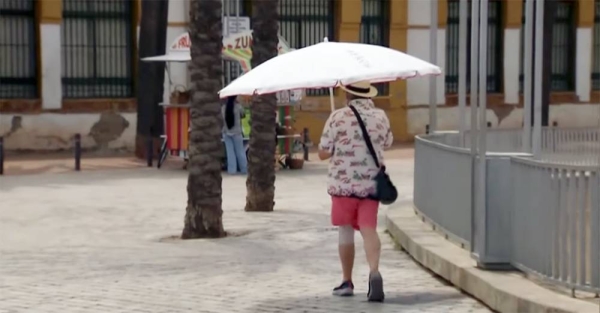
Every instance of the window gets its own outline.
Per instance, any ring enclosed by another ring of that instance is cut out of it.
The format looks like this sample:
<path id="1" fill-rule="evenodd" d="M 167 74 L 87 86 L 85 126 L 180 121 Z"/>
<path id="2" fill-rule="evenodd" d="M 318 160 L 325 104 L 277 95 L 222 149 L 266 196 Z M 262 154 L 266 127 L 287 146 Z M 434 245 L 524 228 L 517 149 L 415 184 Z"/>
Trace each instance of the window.
<path id="1" fill-rule="evenodd" d="M 236 3 L 238 7 L 238 12 L 240 16 L 246 16 L 250 15 L 248 14 L 251 9 L 251 1 L 245 0 L 222 0 L 222 8 L 224 15 L 233 17 L 236 16 Z"/>
<path id="2" fill-rule="evenodd" d="M 552 49 L 551 82 L 551 91 L 573 91 L 575 88 L 575 70 L 576 36 L 576 1 L 570 0 L 560 0 L 555 2 L 555 15 L 553 20 Z M 524 73 L 524 54 L 525 6 L 523 6 L 523 20 L 521 40 L 521 46 L 520 83 L 520 90 L 523 91 Z"/>
<path id="3" fill-rule="evenodd" d="M 63 0 L 62 55 L 62 71 L 63 97 L 68 98 L 128 98 L 134 96 L 134 47 L 135 37 L 133 13 L 133 1 L 125 0 Z"/>
<path id="4" fill-rule="evenodd" d="M 36 43 L 35 4 L 33 0 L 1 0 L 0 6 L 0 99 L 13 99 L 18 98 L 25 99 L 38 97 Z"/>
<path id="5" fill-rule="evenodd" d="M 593 33 L 594 33 L 593 41 L 594 45 L 593 60 L 594 60 L 592 74 L 592 90 L 600 90 L 600 0 L 596 0 L 595 5 L 595 21 Z"/>
<path id="6" fill-rule="evenodd" d="M 331 40 L 335 40 L 334 21 L 334 0 L 280 0 L 279 15 L 280 13 L 280 34 L 289 44 L 291 48 L 300 48 L 312 45 L 321 42 L 327 37 Z M 327 95 L 328 89 L 313 90 L 306 91 L 307 96 L 316 96 Z"/>
<path id="7" fill-rule="evenodd" d="M 576 1 L 558 1 L 556 4 L 556 11 L 553 26 L 552 46 L 551 91 L 571 91 L 575 89 L 575 62 L 576 40 Z"/>
<path id="8" fill-rule="evenodd" d="M 360 35 L 360 42 L 370 44 L 389 47 L 389 24 L 390 0 L 362 0 L 362 11 Z M 381 84 L 375 84 L 379 92 L 379 95 L 387 95 L 389 92 L 389 83 L 383 83 Z"/>
<path id="9" fill-rule="evenodd" d="M 502 1 L 498 0 L 493 0 L 489 2 L 488 10 L 487 75 L 487 91 L 490 93 L 497 93 L 502 92 L 503 70 L 503 42 Z M 458 0 L 448 0 L 448 16 L 446 32 L 446 63 L 445 86 L 447 94 L 454 94 L 458 92 L 459 45 L 459 31 L 460 5 Z M 467 91 L 470 91 L 470 56 L 471 42 L 470 38 L 471 34 L 471 1 L 469 1 L 467 28 L 468 29 L 467 44 Z"/>

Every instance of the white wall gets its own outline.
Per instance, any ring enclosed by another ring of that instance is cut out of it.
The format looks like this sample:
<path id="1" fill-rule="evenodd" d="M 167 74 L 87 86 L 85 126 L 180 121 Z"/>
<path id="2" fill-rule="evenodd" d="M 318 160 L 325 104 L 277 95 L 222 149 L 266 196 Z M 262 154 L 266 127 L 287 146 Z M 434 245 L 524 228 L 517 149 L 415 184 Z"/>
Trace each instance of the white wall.
<path id="1" fill-rule="evenodd" d="M 592 64 L 593 40 L 593 36 L 592 28 L 577 28 L 576 61 L 576 93 L 579 98 L 579 101 L 590 101 Z"/>
<path id="2" fill-rule="evenodd" d="M 504 67 L 504 99 L 506 104 L 519 104 L 519 79 L 521 64 L 521 52 L 520 48 L 521 36 L 521 29 L 505 29 L 504 34 L 504 57 L 503 61 Z"/>
<path id="3" fill-rule="evenodd" d="M 41 65 L 42 84 L 41 88 L 42 104 L 42 109 L 60 109 L 62 106 L 62 68 L 61 64 L 62 60 L 61 49 L 61 24 L 40 24 L 41 54 Z"/>
<path id="4" fill-rule="evenodd" d="M 87 149 L 100 147 L 94 138 L 93 131 L 104 126 L 101 122 L 102 114 L 95 113 L 85 114 L 65 114 L 46 113 L 42 114 L 0 114 L 0 132 L 4 137 L 4 145 L 7 150 L 33 150 L 38 151 L 65 150 L 73 148 L 73 136 L 80 133 L 82 137 L 82 148 Z M 133 151 L 135 146 L 136 120 L 136 113 L 112 113 L 113 121 L 118 122 L 107 124 L 112 126 L 110 139 L 106 148 Z"/>

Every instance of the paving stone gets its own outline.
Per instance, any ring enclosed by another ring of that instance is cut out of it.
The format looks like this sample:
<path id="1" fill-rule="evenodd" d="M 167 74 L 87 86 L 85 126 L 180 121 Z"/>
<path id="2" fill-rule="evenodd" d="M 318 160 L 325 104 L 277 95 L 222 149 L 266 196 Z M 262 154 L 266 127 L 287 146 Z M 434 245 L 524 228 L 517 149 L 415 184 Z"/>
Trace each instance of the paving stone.
<path id="1" fill-rule="evenodd" d="M 337 255 L 337 231 L 329 225 L 329 199 L 325 191 L 325 164 L 309 163 L 304 171 L 281 171 L 277 173 L 276 211 L 271 213 L 247 213 L 243 211 L 245 196 L 245 177 L 228 175 L 223 179 L 224 221 L 226 229 L 236 235 L 224 239 L 183 241 L 168 238 L 181 232 L 186 198 L 186 173 L 178 170 L 133 169 L 25 176 L 0 177 L 0 312 L 146 312 L 262 312 L 324 312 L 490 312 L 483 305 L 436 278 L 395 247 L 382 229 L 382 248 L 381 271 L 385 280 L 386 303 L 366 303 L 368 268 L 358 234 L 355 273 L 356 297 L 339 299 L 330 295 L 331 289 L 340 282 L 340 271 Z M 388 161 L 388 166 L 404 200 L 412 197 L 412 159 Z"/>

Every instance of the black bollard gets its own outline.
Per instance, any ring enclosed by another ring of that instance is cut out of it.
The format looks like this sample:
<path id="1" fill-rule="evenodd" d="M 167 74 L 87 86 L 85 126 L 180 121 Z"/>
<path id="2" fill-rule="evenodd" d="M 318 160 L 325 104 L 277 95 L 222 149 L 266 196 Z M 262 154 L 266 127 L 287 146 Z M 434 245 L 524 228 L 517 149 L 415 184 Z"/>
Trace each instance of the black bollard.
<path id="1" fill-rule="evenodd" d="M 309 149 L 308 145 L 309 139 L 309 133 L 308 128 L 304 128 L 303 131 L 303 156 L 305 161 L 308 161 L 309 159 Z"/>
<path id="2" fill-rule="evenodd" d="M 428 134 L 430 133 L 430 128 L 428 123 L 425 127 L 425 131 L 427 135 Z"/>
<path id="3" fill-rule="evenodd" d="M 487 122 L 487 127 L 490 128 L 492 127 L 492 123 L 491 122 Z"/>
<path id="4" fill-rule="evenodd" d="M 147 140 L 147 165 L 148 167 L 152 167 L 153 165 L 153 140 L 152 136 L 149 136 Z"/>
<path id="5" fill-rule="evenodd" d="M 75 134 L 74 139 L 74 147 L 75 167 L 75 171 L 80 171 L 81 169 L 81 135 L 79 134 Z"/>
<path id="6" fill-rule="evenodd" d="M 0 137 L 0 175 L 3 175 L 4 173 L 4 150 L 3 141 L 3 137 Z"/>

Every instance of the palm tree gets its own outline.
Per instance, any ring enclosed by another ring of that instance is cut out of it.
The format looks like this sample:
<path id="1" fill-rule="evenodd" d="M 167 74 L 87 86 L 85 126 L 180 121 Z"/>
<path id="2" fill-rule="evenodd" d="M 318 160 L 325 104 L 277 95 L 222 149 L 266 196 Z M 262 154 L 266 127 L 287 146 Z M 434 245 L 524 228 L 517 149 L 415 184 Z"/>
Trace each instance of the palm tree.
<path id="1" fill-rule="evenodd" d="M 275 174 L 274 161 L 276 144 L 274 139 L 276 135 L 275 127 L 276 123 L 276 95 L 254 96 L 251 107 L 251 127 L 248 158 L 247 194 L 246 211 L 272 211 L 274 206 Z M 277 55 L 279 7 L 279 0 L 253 0 L 252 21 L 253 27 L 252 60 L 252 69 Z"/>
<path id="2" fill-rule="evenodd" d="M 181 239 L 202 238 L 218 238 L 226 235 L 222 222 L 222 187 L 221 164 L 222 154 L 221 131 L 222 127 L 221 104 L 218 95 L 221 85 L 221 76 L 222 24 L 221 17 L 222 7 L 221 0 L 192 0 L 190 8 L 190 19 L 191 59 L 189 68 L 191 75 L 191 130 L 189 148 L 189 162 L 188 167 L 189 173 L 187 190 L 188 194 L 188 200 Z"/>

